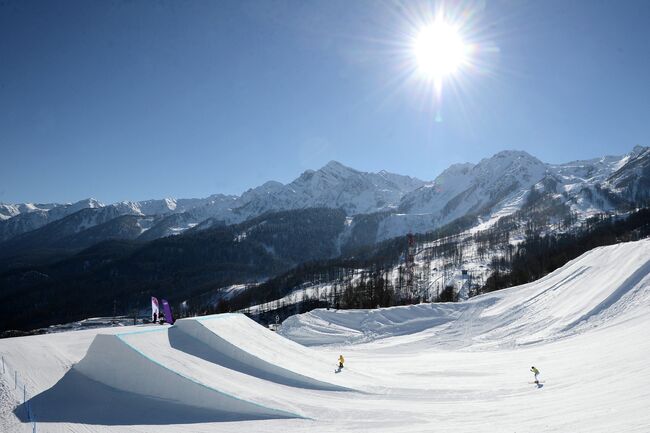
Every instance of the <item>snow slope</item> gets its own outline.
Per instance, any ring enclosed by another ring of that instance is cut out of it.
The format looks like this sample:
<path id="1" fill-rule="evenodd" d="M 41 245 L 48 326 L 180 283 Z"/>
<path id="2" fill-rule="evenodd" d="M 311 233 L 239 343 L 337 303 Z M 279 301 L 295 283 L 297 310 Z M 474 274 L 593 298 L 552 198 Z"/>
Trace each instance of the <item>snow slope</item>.
<path id="1" fill-rule="evenodd" d="M 308 349 L 273 332 L 260 332 L 260 325 L 242 314 L 222 314 L 198 319 L 183 319 L 178 321 L 174 327 L 169 330 L 169 338 L 172 345 L 195 356 L 262 379 L 297 387 L 330 390 L 346 390 L 345 387 L 328 383 L 331 364 L 317 357 Z M 287 368 L 287 361 L 281 355 L 290 352 L 291 358 L 288 362 L 291 368 Z"/>
<path id="2" fill-rule="evenodd" d="M 293 317 L 282 323 L 282 334 L 313 347 L 298 346 L 238 315 L 223 315 L 179 321 L 174 327 L 147 326 L 112 328 L 0 340 L 0 350 L 8 370 L 0 376 L 0 431 L 32 432 L 22 400 L 22 390 L 13 390 L 13 372 L 19 370 L 19 383 L 26 383 L 32 414 L 37 419 L 37 431 L 56 432 L 173 432 L 414 432 L 437 431 L 482 432 L 647 432 L 650 425 L 650 372 L 647 368 L 650 340 L 650 239 L 592 250 L 539 281 L 452 304 L 426 304 L 375 310 L 317 311 Z M 303 381 L 302 377 L 351 389 L 335 392 Z M 341 352 L 346 358 L 346 369 L 336 374 L 333 365 Z M 541 369 L 543 384 L 532 383 L 531 364 Z"/>
<path id="3" fill-rule="evenodd" d="M 650 239 L 597 248 L 586 253 L 545 277 L 532 283 L 472 298 L 462 303 L 425 304 L 370 310 L 328 310 L 320 309 L 288 318 L 282 325 L 281 334 L 293 340 L 307 345 L 349 342 L 361 342 L 422 332 L 421 338 L 434 340 L 438 346 L 445 340 L 454 346 L 517 345 L 551 341 L 580 331 L 587 327 L 608 325 L 614 311 L 617 318 L 624 310 L 637 308 L 642 300 L 650 297 Z"/>

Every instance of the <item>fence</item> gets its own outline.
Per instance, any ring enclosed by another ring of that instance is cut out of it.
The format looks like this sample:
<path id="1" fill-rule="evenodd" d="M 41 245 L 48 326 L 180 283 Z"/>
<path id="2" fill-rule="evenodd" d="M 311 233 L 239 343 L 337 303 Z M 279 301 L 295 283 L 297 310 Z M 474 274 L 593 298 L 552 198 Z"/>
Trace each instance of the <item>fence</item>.
<path id="1" fill-rule="evenodd" d="M 33 413 L 30 402 L 27 383 L 25 382 L 24 377 L 17 368 L 11 368 L 4 355 L 0 356 L 1 370 L 0 369 L 1 380 L 6 384 L 8 392 L 13 394 L 13 398 L 17 403 L 17 407 L 20 406 L 21 402 L 25 412 L 22 415 L 24 415 L 27 422 L 20 423 L 25 427 L 24 432 L 30 431 L 33 433 L 37 433 L 37 428 L 36 419 Z M 19 418 L 22 414 L 16 413 Z"/>

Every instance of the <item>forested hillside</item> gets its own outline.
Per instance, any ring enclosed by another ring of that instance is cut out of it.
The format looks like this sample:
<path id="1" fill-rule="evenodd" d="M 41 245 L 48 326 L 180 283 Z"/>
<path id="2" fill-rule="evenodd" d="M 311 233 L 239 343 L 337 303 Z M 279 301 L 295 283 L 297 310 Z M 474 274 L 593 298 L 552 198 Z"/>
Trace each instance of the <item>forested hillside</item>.
<path id="1" fill-rule="evenodd" d="M 523 213 L 506 220 L 499 225 L 470 235 L 462 231 L 463 221 L 459 221 L 438 231 L 415 236 L 415 260 L 410 282 L 406 256 L 408 249 L 407 238 L 403 237 L 384 242 L 375 248 L 358 251 L 357 255 L 333 260 L 306 263 L 284 274 L 213 305 L 209 311 L 225 312 L 243 309 L 262 321 L 273 322 L 277 314 L 281 318 L 320 307 L 347 309 L 385 307 L 423 302 L 446 302 L 459 300 L 459 296 L 469 297 L 537 280 L 587 251 L 596 247 L 637 240 L 650 236 L 650 209 L 644 208 L 633 212 L 626 216 L 597 215 L 577 226 L 570 226 L 570 217 L 560 224 L 568 229 L 564 231 L 548 231 L 548 225 L 524 224 L 522 240 L 513 244 L 510 236 L 523 221 Z M 487 263 L 480 275 L 466 269 L 469 255 L 469 262 L 476 259 Z M 444 269 L 432 269 L 435 263 L 443 263 Z M 437 274 L 442 276 L 440 285 L 436 285 Z"/>
<path id="2" fill-rule="evenodd" d="M 0 275 L 0 329 L 26 329 L 99 315 L 111 315 L 114 307 L 122 314 L 147 307 L 151 295 L 166 297 L 175 302 L 233 283 L 262 280 L 287 270 L 302 262 L 338 256 L 338 237 L 344 227 L 345 215 L 343 211 L 332 209 L 306 209 L 268 214 L 240 224 L 160 239 L 146 244 L 122 241 L 109 241 L 94 246 L 74 256 L 50 265 L 14 270 Z"/>

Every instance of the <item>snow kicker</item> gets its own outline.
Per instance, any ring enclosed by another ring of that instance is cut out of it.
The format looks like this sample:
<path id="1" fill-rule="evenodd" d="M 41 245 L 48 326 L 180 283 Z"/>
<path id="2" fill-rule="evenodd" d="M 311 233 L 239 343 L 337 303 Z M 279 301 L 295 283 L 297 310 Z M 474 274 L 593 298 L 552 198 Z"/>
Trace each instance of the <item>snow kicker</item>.
<path id="1" fill-rule="evenodd" d="M 156 332 L 118 335 L 96 335 L 85 357 L 72 369 L 90 379 L 115 389 L 153 399 L 157 399 L 189 407 L 221 413 L 228 418 L 254 419 L 267 418 L 296 418 L 301 416 L 283 410 L 267 407 L 260 403 L 246 400 L 235 394 L 218 388 L 216 383 L 205 384 L 166 363 L 164 356 L 156 359 L 156 353 L 162 354 L 170 349 L 157 344 L 153 347 L 137 347 L 136 342 L 154 336 Z M 165 334 L 163 328 L 157 334 Z"/>
<path id="2" fill-rule="evenodd" d="M 330 363 L 318 357 L 312 351 L 269 330 L 264 328 L 243 314 L 222 314 L 204 317 L 178 320 L 175 326 L 169 329 L 169 339 L 172 347 L 206 360 L 240 372 L 266 380 L 290 386 L 311 389 L 339 391 L 349 390 L 342 386 L 326 382 L 321 373 L 328 371 Z M 315 379 L 321 375 L 321 380 Z"/>

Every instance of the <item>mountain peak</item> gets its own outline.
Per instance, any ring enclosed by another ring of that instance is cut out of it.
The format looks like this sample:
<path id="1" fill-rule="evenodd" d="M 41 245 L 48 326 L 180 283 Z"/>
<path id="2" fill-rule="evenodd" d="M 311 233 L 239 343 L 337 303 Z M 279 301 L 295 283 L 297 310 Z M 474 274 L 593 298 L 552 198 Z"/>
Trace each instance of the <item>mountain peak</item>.
<path id="1" fill-rule="evenodd" d="M 280 188 L 284 186 L 281 182 L 272 180 L 271 181 L 267 181 L 264 183 L 259 187 L 257 188 L 260 188 L 264 190 L 275 190 Z"/>
<path id="2" fill-rule="evenodd" d="M 540 170 L 545 167 L 545 164 L 537 158 L 524 151 L 510 150 L 505 150 L 497 153 L 491 157 L 483 159 L 476 165 L 474 169 L 482 172 L 487 171 L 496 174 L 507 169 L 511 169 L 516 167 L 527 170 L 537 166 Z"/>
<path id="3" fill-rule="evenodd" d="M 348 168 L 341 163 L 335 160 L 331 160 L 324 166 L 326 167 L 339 168 L 341 167 Z"/>
<path id="4" fill-rule="evenodd" d="M 100 208 L 105 206 L 103 203 L 96 199 L 91 197 L 91 198 L 84 199 L 72 204 L 71 206 L 81 209 L 82 208 Z"/>
<path id="5" fill-rule="evenodd" d="M 351 168 L 346 166 L 339 162 L 334 160 L 331 160 L 324 166 L 318 171 L 325 172 L 334 172 L 341 173 L 345 172 L 350 173 L 357 173 L 357 170 Z"/>
<path id="6" fill-rule="evenodd" d="M 513 159 L 525 159 L 534 161 L 539 162 L 537 158 L 525 151 L 517 150 L 505 150 L 497 153 L 488 159 L 496 159 L 494 158 L 500 159 L 504 158 Z"/>
<path id="7" fill-rule="evenodd" d="M 342 179 L 347 178 L 360 172 L 356 170 L 346 166 L 341 163 L 337 161 L 331 160 L 326 165 L 315 171 L 311 170 L 307 170 L 299 177 L 305 180 L 310 179 L 314 176 L 318 178 L 327 177 L 332 177 Z"/>
<path id="8" fill-rule="evenodd" d="M 475 165 L 472 163 L 466 162 L 468 163 L 456 163 L 451 165 L 446 169 L 442 172 L 441 176 L 445 174 L 445 173 L 449 174 L 453 173 L 464 174 L 468 173 Z"/>

